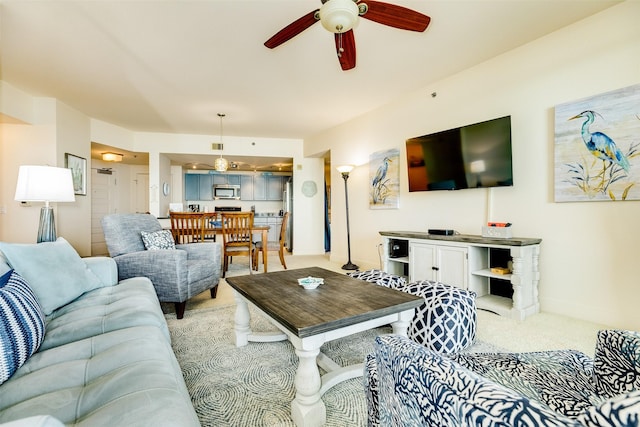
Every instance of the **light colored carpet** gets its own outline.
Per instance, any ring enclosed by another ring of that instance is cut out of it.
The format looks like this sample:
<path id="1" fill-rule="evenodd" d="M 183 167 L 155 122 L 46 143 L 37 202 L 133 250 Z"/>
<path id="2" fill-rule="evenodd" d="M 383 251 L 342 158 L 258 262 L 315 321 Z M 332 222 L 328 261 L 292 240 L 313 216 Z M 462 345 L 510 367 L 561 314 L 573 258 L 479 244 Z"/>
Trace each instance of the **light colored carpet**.
<path id="1" fill-rule="evenodd" d="M 196 411 L 203 426 L 253 426 L 294 426 L 290 414 L 290 403 L 294 397 L 294 376 L 298 361 L 292 345 L 287 341 L 272 343 L 252 343 L 240 348 L 235 348 L 234 321 L 235 305 L 223 307 L 192 310 L 184 319 L 176 320 L 174 313 L 166 315 L 171 334 L 173 347 L 180 365 Z M 330 389 L 323 397 L 327 410 L 327 426 L 365 426 L 367 417 L 363 381 L 362 377 L 346 381 Z M 322 351 L 342 366 L 362 363 L 366 355 L 372 351 L 375 336 L 391 332 L 390 326 L 367 331 L 327 343 L 322 347 Z M 276 331 L 275 327 L 266 319 L 252 310 L 251 326 L 254 331 Z M 496 347 L 478 341 L 469 351 L 497 351 Z"/>

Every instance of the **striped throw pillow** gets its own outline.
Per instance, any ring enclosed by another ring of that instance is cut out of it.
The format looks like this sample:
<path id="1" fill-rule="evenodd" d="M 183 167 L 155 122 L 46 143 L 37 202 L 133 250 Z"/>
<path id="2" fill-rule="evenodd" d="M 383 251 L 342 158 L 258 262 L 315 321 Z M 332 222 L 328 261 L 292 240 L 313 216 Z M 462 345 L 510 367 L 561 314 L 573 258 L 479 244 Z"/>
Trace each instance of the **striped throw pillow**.
<path id="1" fill-rule="evenodd" d="M 14 271 L 10 270 L 0 278 L 0 384 L 9 379 L 19 367 L 23 365 L 31 355 L 37 351 L 44 338 L 45 329 L 43 312 L 35 296 L 26 281 Z"/>

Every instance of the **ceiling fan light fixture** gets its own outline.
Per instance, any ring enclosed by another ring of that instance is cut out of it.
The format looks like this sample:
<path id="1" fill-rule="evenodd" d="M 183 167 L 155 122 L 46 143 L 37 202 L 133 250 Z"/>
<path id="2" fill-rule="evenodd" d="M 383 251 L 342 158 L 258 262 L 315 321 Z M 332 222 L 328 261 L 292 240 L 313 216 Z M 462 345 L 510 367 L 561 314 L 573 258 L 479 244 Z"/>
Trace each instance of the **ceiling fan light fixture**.
<path id="1" fill-rule="evenodd" d="M 327 0 L 322 6 L 319 11 L 320 19 L 322 24 L 325 29 L 333 33 L 343 33 L 352 29 L 357 22 L 359 14 L 359 9 L 357 4 L 352 0 Z"/>

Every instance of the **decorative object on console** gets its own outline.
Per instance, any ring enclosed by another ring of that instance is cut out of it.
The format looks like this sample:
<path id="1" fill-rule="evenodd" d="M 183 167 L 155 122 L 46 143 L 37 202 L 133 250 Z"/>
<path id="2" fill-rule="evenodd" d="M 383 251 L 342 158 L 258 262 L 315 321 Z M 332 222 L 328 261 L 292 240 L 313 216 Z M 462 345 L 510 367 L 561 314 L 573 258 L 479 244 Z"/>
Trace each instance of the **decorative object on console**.
<path id="1" fill-rule="evenodd" d="M 65 168 L 61 168 L 46 166 L 29 166 L 20 166 L 16 188 L 15 197 L 15 201 L 34 202 L 45 202 L 45 206 L 41 207 L 40 219 L 37 239 L 37 243 L 55 241 L 56 239 L 56 232 L 53 209 L 49 203 L 52 202 L 75 202 L 74 189 L 74 185 L 72 179 L 72 170 Z"/>
<path id="2" fill-rule="evenodd" d="M 640 200 L 640 190 L 638 174 L 639 164 L 635 159 L 640 153 L 640 143 L 636 137 L 640 132 L 640 117 L 636 108 L 640 101 L 640 84 L 555 106 L 555 178 L 554 193 L 556 202 L 624 200 Z"/>
<path id="3" fill-rule="evenodd" d="M 347 70 L 354 68 L 356 64 L 356 50 L 353 29 L 357 24 L 359 16 L 381 24 L 401 29 L 419 32 L 425 31 L 430 21 L 430 17 L 407 8 L 378 1 L 346 0 L 322 0 L 322 7 L 306 14 L 282 29 L 263 44 L 268 48 L 273 49 L 294 37 L 320 20 L 324 28 L 334 34 L 337 55 L 342 69 Z"/>
<path id="4" fill-rule="evenodd" d="M 510 226 L 506 227 L 488 226 L 483 226 L 481 235 L 484 237 L 493 238 L 501 238 L 508 239 L 513 237 L 512 229 Z"/>
<path id="5" fill-rule="evenodd" d="M 369 167 L 371 187 L 369 197 L 369 209 L 397 209 L 399 206 L 399 151 L 397 148 L 373 153 L 370 157 Z"/>
<path id="6" fill-rule="evenodd" d="M 215 160 L 214 166 L 216 171 L 220 172 L 224 172 L 228 170 L 229 164 L 227 160 L 223 158 L 222 153 L 224 147 L 223 142 L 223 119 L 226 115 L 223 113 L 219 113 L 217 114 L 220 119 L 220 142 L 221 150 L 220 157 Z"/>
<path id="7" fill-rule="evenodd" d="M 351 262 L 350 243 L 349 211 L 347 179 L 349 178 L 349 173 L 353 170 L 354 166 L 352 165 L 344 165 L 342 166 L 338 166 L 337 169 L 341 174 L 344 180 L 345 194 L 346 217 L 347 237 L 347 243 L 348 259 L 347 263 L 342 266 L 342 269 L 347 270 L 357 270 L 359 267 Z"/>

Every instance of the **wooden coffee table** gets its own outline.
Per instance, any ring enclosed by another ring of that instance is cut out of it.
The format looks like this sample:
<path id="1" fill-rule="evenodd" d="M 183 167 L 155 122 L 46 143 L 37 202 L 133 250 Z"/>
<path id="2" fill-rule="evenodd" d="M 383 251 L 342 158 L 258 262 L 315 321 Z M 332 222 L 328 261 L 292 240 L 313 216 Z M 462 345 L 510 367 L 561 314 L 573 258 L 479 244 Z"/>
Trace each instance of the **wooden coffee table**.
<path id="1" fill-rule="evenodd" d="M 317 267 L 225 278 L 234 291 L 237 307 L 235 319 L 236 346 L 245 346 L 250 341 L 265 342 L 289 339 L 295 348 L 299 363 L 294 380 L 296 395 L 291 405 L 292 417 L 297 426 L 312 427 L 324 425 L 326 418 L 326 409 L 321 397 L 328 389 L 342 381 L 362 375 L 363 364 L 346 367 L 341 367 L 319 351 L 325 342 L 391 323 L 395 334 L 406 335 L 408 326 L 414 314 L 414 308 L 422 303 L 422 298 L 352 278 L 348 276 Z M 250 328 L 250 316 L 247 303 L 251 303 L 273 323 L 283 333 L 253 333 Z M 307 290 L 298 285 L 297 279 L 310 276 L 323 278 L 325 283 L 313 290 Z M 327 372 L 321 378 L 318 365 Z"/>

